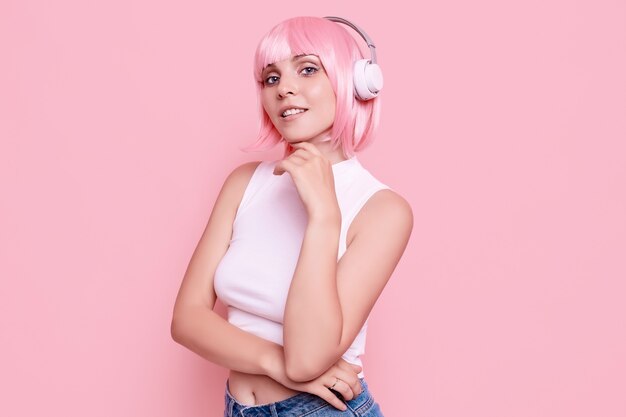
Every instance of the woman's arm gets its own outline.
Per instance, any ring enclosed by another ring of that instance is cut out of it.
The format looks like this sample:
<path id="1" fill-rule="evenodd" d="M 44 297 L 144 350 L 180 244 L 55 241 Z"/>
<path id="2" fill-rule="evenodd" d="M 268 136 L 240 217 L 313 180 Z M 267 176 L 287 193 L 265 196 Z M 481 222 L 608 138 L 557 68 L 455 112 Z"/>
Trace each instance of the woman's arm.
<path id="1" fill-rule="evenodd" d="M 297 381 L 312 379 L 319 375 L 345 353 L 356 337 L 389 279 L 405 249 L 413 226 L 412 210 L 407 202 L 392 190 L 382 190 L 375 193 L 363 207 L 353 222 L 358 230 L 341 259 L 337 264 L 339 225 L 331 210 L 320 216 L 310 215 L 302 247 L 289 292 L 285 311 L 284 326 L 284 350 L 287 374 L 290 379 Z"/>
<path id="2" fill-rule="evenodd" d="M 412 210 L 407 201 L 392 190 L 379 190 L 370 196 L 350 225 L 350 229 L 354 228 L 354 235 L 341 259 L 337 263 L 341 216 L 334 185 L 334 177 L 331 164 L 314 144 L 302 141 L 291 145 L 296 150 L 275 166 L 274 173 L 280 175 L 287 172 L 291 175 L 301 199 L 306 208 L 309 220 L 287 298 L 284 318 L 283 337 L 287 374 L 292 380 L 301 381 L 316 378 L 345 353 L 356 337 L 394 270 L 406 247 L 413 225 Z"/>
<path id="3" fill-rule="evenodd" d="M 246 373 L 267 375 L 275 372 L 283 357 L 283 347 L 246 332 L 229 323 L 213 311 L 216 299 L 213 283 L 216 268 L 228 249 L 232 235 L 232 227 L 237 210 L 247 185 L 259 162 L 251 162 L 242 165 L 234 170 L 225 181 L 217 198 L 205 230 L 191 258 L 176 299 L 171 325 L 171 334 L 174 340 L 210 361 L 224 367 Z"/>
<path id="4" fill-rule="evenodd" d="M 239 205 L 246 187 L 259 162 L 252 162 L 239 167 L 227 178 L 217 199 L 206 228 L 192 256 L 176 299 L 171 325 L 171 333 L 174 340 L 208 360 L 224 367 L 245 373 L 266 375 L 281 384 L 292 389 L 311 393 L 324 399 L 338 409 L 345 410 L 345 404 L 327 388 L 340 378 L 347 383 L 338 388 L 345 399 L 350 399 L 359 394 L 361 388 L 357 375 L 361 369 L 341 360 L 328 367 L 323 374 L 306 382 L 293 381 L 287 377 L 283 347 L 279 345 L 244 331 L 229 323 L 213 311 L 216 298 L 213 283 L 216 268 L 226 252 L 232 237 L 232 225 Z"/>
<path id="5" fill-rule="evenodd" d="M 175 341 L 215 364 L 234 370 L 251 374 L 266 375 L 275 379 L 280 379 L 281 367 L 284 375 L 284 354 L 282 346 L 244 331 L 226 321 L 215 312 L 203 306 L 179 309 L 172 323 L 172 336 Z"/>
<path id="6" fill-rule="evenodd" d="M 214 312 L 203 307 L 183 311 L 177 317 L 179 325 L 173 335 L 175 340 L 206 359 L 227 368 L 248 373 L 266 375 L 284 386 L 295 390 L 309 392 L 325 400 L 338 409 L 346 411 L 346 406 L 328 388 L 339 378 L 346 383 L 337 388 L 347 401 L 360 394 L 362 388 L 357 377 L 362 368 L 340 360 L 328 369 L 318 378 L 304 382 L 293 381 L 287 376 L 284 357 L 283 347 L 279 345 L 241 330 L 226 321 Z"/>

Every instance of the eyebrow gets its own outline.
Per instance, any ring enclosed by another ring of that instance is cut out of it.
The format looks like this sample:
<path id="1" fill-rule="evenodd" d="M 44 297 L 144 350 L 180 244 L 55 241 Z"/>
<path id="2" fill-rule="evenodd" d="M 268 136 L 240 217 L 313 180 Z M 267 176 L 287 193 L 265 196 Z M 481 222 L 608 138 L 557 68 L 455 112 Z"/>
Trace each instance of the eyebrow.
<path id="1" fill-rule="evenodd" d="M 317 56 L 313 54 L 299 54 L 301 55 L 296 55 L 292 57 L 292 61 L 296 61 L 302 58 L 307 57 L 313 57 L 317 58 Z M 268 65 L 262 70 L 262 74 L 266 71 L 271 68 L 275 68 L 276 67 L 273 63 Z"/>

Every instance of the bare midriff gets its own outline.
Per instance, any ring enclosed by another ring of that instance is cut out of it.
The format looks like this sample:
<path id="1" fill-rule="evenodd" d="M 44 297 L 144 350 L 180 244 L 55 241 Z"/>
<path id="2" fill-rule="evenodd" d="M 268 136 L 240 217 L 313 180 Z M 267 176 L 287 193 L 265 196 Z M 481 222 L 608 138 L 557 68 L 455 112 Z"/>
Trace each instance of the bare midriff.
<path id="1" fill-rule="evenodd" d="M 270 403 L 284 400 L 300 393 L 300 391 L 293 390 L 284 386 L 266 375 L 249 374 L 240 372 L 234 370 L 230 370 L 229 379 L 228 377 L 229 390 L 233 397 L 240 403 L 244 405 L 257 405 Z"/>

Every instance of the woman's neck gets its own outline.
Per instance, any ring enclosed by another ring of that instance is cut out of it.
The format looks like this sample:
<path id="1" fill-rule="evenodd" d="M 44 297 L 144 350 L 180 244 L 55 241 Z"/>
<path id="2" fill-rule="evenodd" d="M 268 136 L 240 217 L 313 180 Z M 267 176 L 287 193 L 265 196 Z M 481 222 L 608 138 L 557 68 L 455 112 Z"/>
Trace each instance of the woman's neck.
<path id="1" fill-rule="evenodd" d="M 341 146 L 336 149 L 332 149 L 332 142 L 328 140 L 317 140 L 317 137 L 306 142 L 313 143 L 326 159 L 327 159 L 333 164 L 338 163 L 347 159 L 343 154 Z M 290 154 L 296 149 L 290 148 Z"/>

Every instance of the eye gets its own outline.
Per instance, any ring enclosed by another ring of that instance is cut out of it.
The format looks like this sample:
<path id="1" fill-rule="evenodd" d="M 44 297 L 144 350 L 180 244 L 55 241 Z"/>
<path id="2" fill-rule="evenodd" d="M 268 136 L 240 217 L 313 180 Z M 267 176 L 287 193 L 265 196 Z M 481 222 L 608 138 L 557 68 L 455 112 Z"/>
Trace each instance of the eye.
<path id="1" fill-rule="evenodd" d="M 264 84 L 268 85 L 272 85 L 276 83 L 277 82 L 276 80 L 280 77 L 274 76 L 269 76 L 264 80 Z"/>
<path id="2" fill-rule="evenodd" d="M 303 68 L 304 74 L 307 75 L 311 75 L 318 71 L 318 69 L 314 67 L 310 66 L 306 66 L 308 67 Z M 308 71 L 311 70 L 313 71 Z"/>

